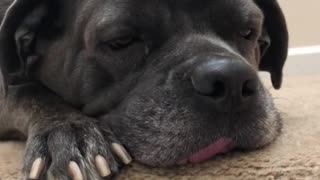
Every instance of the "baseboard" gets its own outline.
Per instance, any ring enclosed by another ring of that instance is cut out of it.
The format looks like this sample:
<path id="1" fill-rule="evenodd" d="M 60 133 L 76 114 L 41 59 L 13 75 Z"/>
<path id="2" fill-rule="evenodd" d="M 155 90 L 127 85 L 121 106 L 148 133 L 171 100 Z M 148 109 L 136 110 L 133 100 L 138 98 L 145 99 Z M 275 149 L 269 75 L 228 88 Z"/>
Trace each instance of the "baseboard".
<path id="1" fill-rule="evenodd" d="M 284 69 L 284 74 L 287 75 L 293 75 L 314 74 L 320 74 L 320 45 L 318 46 L 301 47 L 295 48 L 290 48 L 289 50 L 288 59 L 286 63 L 286 65 Z"/>
<path id="2" fill-rule="evenodd" d="M 308 46 L 304 47 L 290 48 L 289 50 L 289 54 L 288 52 L 289 57 L 292 56 L 310 55 L 315 54 L 319 54 L 320 52 L 320 45 L 316 45 L 318 46 Z"/>

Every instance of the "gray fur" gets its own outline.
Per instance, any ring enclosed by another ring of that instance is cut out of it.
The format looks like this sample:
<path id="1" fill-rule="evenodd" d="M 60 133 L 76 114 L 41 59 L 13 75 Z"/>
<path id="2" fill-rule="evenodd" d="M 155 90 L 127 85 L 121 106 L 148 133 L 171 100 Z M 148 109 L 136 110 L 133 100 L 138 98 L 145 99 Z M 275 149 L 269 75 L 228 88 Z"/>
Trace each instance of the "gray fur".
<path id="1" fill-rule="evenodd" d="M 67 179 L 66 164 L 71 160 L 75 160 L 83 171 L 86 179 L 100 179 L 92 161 L 97 154 L 105 155 L 112 168 L 112 172 L 117 173 L 121 165 L 111 151 L 110 146 L 111 142 L 121 142 L 129 151 L 136 161 L 152 166 L 173 166 L 178 162 L 223 137 L 230 137 L 239 149 L 250 150 L 263 147 L 273 142 L 280 132 L 282 127 L 281 118 L 273 103 L 271 96 L 259 81 L 257 95 L 249 107 L 221 107 L 225 112 L 215 111 L 208 106 L 200 106 L 197 100 L 200 96 L 195 91 L 191 81 L 191 74 L 195 68 L 211 57 L 228 57 L 248 65 L 256 71 L 261 70 L 270 71 L 275 89 L 281 85 L 283 67 L 288 47 L 287 31 L 284 19 L 276 0 L 203 0 L 199 1 L 185 0 L 140 0 L 136 1 L 124 0 L 117 1 L 105 0 L 63 0 L 51 1 L 37 0 L 37 5 L 45 9 L 49 7 L 47 16 L 35 16 L 31 25 L 21 27 L 29 33 L 19 38 L 29 38 L 34 44 L 21 53 L 22 63 L 26 63 L 29 77 L 17 75 L 18 59 L 4 60 L 1 66 L 4 77 L 3 85 L 9 85 L 8 96 L 1 102 L 0 121 L 0 134 L 8 130 L 18 130 L 28 137 L 24 171 L 28 172 L 34 159 L 40 156 L 47 159 L 47 172 L 43 176 L 51 176 L 61 179 Z M 133 35 L 137 40 L 125 48 L 116 50 L 109 47 L 113 40 L 126 35 Z M 239 34 L 243 27 L 253 27 L 257 34 L 253 40 L 244 40 Z M 13 57 L 5 51 L 0 47 L 0 57 Z M 263 46 L 258 43 L 267 42 L 271 39 L 271 47 Z M 275 26 L 270 26 L 270 16 L 275 17 Z M 31 56 L 38 61 L 29 63 Z M 18 40 L 14 44 L 24 47 Z M 282 35 L 276 36 L 277 29 Z M 28 34 L 36 35 L 36 39 Z"/>

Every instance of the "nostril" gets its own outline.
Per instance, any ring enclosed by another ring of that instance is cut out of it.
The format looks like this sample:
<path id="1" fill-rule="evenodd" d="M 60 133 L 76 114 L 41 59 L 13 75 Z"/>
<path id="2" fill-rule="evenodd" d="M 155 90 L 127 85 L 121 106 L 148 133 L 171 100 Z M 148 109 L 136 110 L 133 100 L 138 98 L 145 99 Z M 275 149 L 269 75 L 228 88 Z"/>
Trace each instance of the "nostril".
<path id="1" fill-rule="evenodd" d="M 246 97 L 245 98 L 255 95 L 256 91 L 256 82 L 253 80 L 248 80 L 244 82 L 242 89 L 242 97 Z"/>
<path id="2" fill-rule="evenodd" d="M 226 90 L 225 83 L 221 81 L 217 81 L 213 83 L 213 90 L 211 94 L 210 93 L 211 97 L 216 98 L 220 98 L 225 96 L 226 92 Z"/>

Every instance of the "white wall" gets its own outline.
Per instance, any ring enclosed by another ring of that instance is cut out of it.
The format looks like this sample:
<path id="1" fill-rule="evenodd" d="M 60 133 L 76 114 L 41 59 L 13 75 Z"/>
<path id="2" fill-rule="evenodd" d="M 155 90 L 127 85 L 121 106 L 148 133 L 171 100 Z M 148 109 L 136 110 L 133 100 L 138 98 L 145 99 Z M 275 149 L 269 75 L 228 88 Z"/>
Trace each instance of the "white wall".
<path id="1" fill-rule="evenodd" d="M 285 13 L 288 22 L 290 34 L 290 43 L 291 47 L 298 47 L 305 46 L 320 45 L 320 0 L 278 0 L 281 6 Z"/>

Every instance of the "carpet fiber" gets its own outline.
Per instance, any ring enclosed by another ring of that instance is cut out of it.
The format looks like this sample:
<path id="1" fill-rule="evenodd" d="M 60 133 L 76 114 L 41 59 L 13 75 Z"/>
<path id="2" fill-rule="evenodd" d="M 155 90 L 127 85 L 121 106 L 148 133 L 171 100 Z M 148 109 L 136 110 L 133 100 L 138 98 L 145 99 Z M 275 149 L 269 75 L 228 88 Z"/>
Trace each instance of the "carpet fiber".
<path id="1" fill-rule="evenodd" d="M 119 179 L 188 179 L 225 179 L 229 180 L 250 179 L 266 179 L 270 180 L 277 179 L 299 179 L 320 180 L 320 75 L 307 75 L 305 76 L 292 76 L 285 78 L 284 87 L 279 91 L 272 91 L 277 106 L 280 110 L 284 119 L 284 125 L 283 132 L 279 139 L 272 145 L 260 150 L 252 152 L 236 152 L 226 155 L 220 156 L 207 163 L 180 168 L 162 169 L 152 169 L 135 164 L 125 169 Z M 0 144 L 0 180 L 12 180 L 21 179 L 19 174 L 24 145 L 12 142 L 4 142 Z M 265 86 L 271 87 L 269 84 Z"/>

